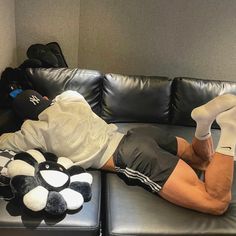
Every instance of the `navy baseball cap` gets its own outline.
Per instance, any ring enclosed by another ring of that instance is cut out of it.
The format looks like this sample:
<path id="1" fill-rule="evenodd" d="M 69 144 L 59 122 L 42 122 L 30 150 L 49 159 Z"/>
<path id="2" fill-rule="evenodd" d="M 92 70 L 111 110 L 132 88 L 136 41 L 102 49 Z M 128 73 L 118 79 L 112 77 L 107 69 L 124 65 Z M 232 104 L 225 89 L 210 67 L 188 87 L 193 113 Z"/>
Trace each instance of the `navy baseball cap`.
<path id="1" fill-rule="evenodd" d="M 25 90 L 16 96 L 16 97 L 13 101 L 13 108 L 16 113 L 21 119 L 26 120 L 24 119 L 38 120 L 38 116 L 40 113 L 51 105 L 52 101 L 45 98 L 37 92 L 33 90 Z"/>

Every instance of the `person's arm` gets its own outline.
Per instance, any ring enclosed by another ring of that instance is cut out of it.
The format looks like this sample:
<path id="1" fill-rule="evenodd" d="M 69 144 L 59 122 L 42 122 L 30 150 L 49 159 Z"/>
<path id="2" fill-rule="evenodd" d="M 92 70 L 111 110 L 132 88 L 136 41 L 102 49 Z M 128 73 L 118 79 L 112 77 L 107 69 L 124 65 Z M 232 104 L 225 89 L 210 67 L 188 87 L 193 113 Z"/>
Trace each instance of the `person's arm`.
<path id="1" fill-rule="evenodd" d="M 40 144 L 37 140 L 37 139 L 32 136 L 27 130 L 25 127 L 22 127 L 22 129 L 14 133 L 5 133 L 0 136 L 0 149 L 6 149 L 11 150 L 16 152 L 25 151 L 35 148 L 40 148 L 41 145 Z"/>

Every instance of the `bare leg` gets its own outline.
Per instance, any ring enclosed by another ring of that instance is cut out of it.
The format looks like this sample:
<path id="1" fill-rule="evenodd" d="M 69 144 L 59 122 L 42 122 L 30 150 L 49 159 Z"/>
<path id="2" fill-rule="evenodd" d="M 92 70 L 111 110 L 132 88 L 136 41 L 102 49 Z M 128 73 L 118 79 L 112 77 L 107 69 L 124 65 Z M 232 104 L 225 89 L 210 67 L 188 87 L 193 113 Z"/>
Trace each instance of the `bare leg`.
<path id="1" fill-rule="evenodd" d="M 234 168 L 234 160 L 235 152 L 234 154 L 236 139 L 236 123 L 233 118 L 236 117 L 236 107 L 228 111 L 224 112 L 217 117 L 217 121 L 221 128 L 221 136 L 217 147 L 216 152 L 213 156 L 212 160 L 206 169 L 205 176 L 205 182 L 200 181 L 197 176 L 190 166 L 180 159 L 176 167 L 161 190 L 160 195 L 167 200 L 178 205 L 206 213 L 218 215 L 223 214 L 227 209 L 231 199 L 231 191 Z M 220 177 L 218 177 L 220 173 Z"/>
<path id="2" fill-rule="evenodd" d="M 200 140 L 195 137 L 193 139 L 192 143 L 192 147 L 194 151 L 195 154 L 203 161 L 205 161 L 209 163 L 211 160 L 215 152 L 213 145 L 213 141 L 211 135 L 210 137 L 204 140 Z"/>
<path id="3" fill-rule="evenodd" d="M 227 210 L 231 197 L 231 188 L 233 168 L 233 158 L 229 156 L 225 157 L 221 154 L 216 153 L 214 156 L 215 161 L 210 164 L 206 171 L 210 173 L 206 177 L 205 183 L 201 181 L 191 167 L 184 162 L 180 159 L 175 169 L 165 184 L 159 194 L 165 199 L 177 205 L 198 211 L 211 214 L 218 215 L 223 214 Z M 216 189 L 214 188 L 216 181 L 216 176 L 218 176 L 219 170 L 224 178 L 219 178 L 220 182 L 217 183 L 218 188 Z M 221 166 L 221 170 L 220 170 L 214 166 Z M 228 158 L 227 162 L 224 160 Z M 211 170 L 209 168 L 211 164 Z"/>
<path id="4" fill-rule="evenodd" d="M 113 157 L 110 157 L 108 161 L 104 164 L 105 165 L 100 168 L 105 171 L 116 172 L 115 165 L 113 159 Z"/>
<path id="5" fill-rule="evenodd" d="M 177 156 L 182 159 L 193 168 L 201 170 L 205 170 L 209 164 L 212 158 L 214 153 L 213 146 L 212 138 L 210 137 L 205 140 L 199 140 L 196 138 L 194 138 L 191 144 L 184 139 L 179 137 L 177 137 L 177 143 L 178 147 Z"/>

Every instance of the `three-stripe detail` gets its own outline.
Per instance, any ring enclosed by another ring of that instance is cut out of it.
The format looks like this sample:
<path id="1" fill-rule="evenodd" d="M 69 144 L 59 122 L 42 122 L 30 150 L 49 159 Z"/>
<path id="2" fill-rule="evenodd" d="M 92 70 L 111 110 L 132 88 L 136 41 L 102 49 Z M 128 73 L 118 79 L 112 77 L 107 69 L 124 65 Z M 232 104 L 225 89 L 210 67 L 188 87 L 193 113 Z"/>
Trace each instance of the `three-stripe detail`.
<path id="1" fill-rule="evenodd" d="M 158 192 L 160 191 L 162 187 L 153 181 L 148 177 L 138 171 L 133 170 L 127 167 L 124 169 L 123 169 L 119 167 L 115 167 L 116 171 L 123 174 L 129 178 L 138 180 L 140 181 L 151 188 L 153 192 Z"/>

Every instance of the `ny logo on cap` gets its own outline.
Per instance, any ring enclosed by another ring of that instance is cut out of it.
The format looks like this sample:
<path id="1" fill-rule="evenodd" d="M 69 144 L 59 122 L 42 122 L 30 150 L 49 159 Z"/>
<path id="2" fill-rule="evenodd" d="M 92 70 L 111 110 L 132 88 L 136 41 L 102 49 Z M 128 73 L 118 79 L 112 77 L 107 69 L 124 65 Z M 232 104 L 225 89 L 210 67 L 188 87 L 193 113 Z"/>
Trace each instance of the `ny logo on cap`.
<path id="1" fill-rule="evenodd" d="M 40 100 L 37 96 L 33 95 L 30 97 L 29 98 L 30 102 L 31 102 L 35 105 L 39 104 Z"/>

